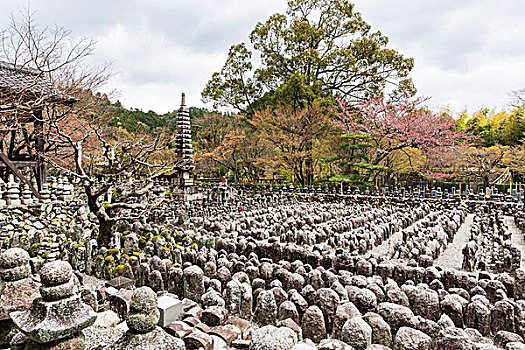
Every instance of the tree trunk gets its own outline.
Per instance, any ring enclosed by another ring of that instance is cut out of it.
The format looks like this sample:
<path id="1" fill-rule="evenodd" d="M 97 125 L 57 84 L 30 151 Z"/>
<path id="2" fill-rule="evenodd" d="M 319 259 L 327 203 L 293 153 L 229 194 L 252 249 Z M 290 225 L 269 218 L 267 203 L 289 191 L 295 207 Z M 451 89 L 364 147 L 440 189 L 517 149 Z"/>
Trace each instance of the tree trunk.
<path id="1" fill-rule="evenodd" d="M 305 161 L 306 171 L 306 180 L 305 178 L 306 185 L 310 186 L 313 185 L 314 173 L 313 166 L 313 162 L 312 155 L 313 145 L 312 141 L 308 141 L 307 146 L 308 156 Z"/>
<path id="2" fill-rule="evenodd" d="M 113 223 L 112 221 L 108 221 L 98 210 L 104 210 L 104 208 L 100 208 L 100 203 L 97 202 L 97 199 L 89 185 L 85 185 L 85 192 L 87 196 L 88 201 L 88 205 L 90 212 L 96 215 L 99 223 L 99 230 L 97 238 L 98 247 L 108 247 L 110 242 L 111 235 Z M 111 215 L 108 211 L 107 215 L 111 217 Z"/>
<path id="3" fill-rule="evenodd" d="M 113 222 L 104 220 L 105 219 L 99 218 L 99 231 L 97 239 L 98 247 L 108 247 L 110 243 Z"/>

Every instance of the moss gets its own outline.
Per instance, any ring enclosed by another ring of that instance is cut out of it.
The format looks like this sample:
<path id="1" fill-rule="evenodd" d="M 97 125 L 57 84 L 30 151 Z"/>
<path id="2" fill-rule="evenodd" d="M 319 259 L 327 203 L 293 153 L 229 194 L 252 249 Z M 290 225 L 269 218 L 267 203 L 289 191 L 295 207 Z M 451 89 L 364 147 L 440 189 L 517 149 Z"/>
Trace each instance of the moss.
<path id="1" fill-rule="evenodd" d="M 177 232 L 175 235 L 175 242 L 178 243 L 182 243 L 179 245 L 187 246 L 189 241 L 187 235 L 184 233 Z"/>
<path id="2" fill-rule="evenodd" d="M 116 248 L 112 248 L 107 251 L 107 255 L 110 256 L 117 256 L 119 252 L 119 249 Z"/>
<path id="3" fill-rule="evenodd" d="M 122 275 L 124 271 L 124 266 L 122 265 L 118 265 L 118 266 L 114 268 L 113 273 L 112 272 L 113 277 L 117 277 Z"/>
<path id="4" fill-rule="evenodd" d="M 104 260 L 104 265 L 102 271 L 102 275 L 104 279 L 108 280 L 114 278 L 113 273 L 116 266 L 115 259 L 111 256 L 107 256 Z"/>
<path id="5" fill-rule="evenodd" d="M 122 190 L 120 189 L 115 189 L 112 193 L 112 201 L 116 200 L 117 199 L 122 196 Z"/>
<path id="6" fill-rule="evenodd" d="M 28 252 L 29 253 L 31 257 L 33 257 L 37 256 L 40 249 L 40 243 L 36 243 L 32 245 L 31 245 Z"/>
<path id="7" fill-rule="evenodd" d="M 121 235 L 121 240 L 123 240 L 132 232 L 130 231 L 124 231 Z"/>

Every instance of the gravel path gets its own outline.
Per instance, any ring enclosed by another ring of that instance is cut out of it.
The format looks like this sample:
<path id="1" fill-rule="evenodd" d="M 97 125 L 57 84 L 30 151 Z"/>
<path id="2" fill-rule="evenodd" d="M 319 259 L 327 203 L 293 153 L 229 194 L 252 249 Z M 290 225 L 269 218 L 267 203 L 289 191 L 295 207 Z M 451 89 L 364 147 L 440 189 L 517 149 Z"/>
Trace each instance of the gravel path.
<path id="1" fill-rule="evenodd" d="M 462 250 L 465 245 L 469 240 L 470 236 L 470 230 L 473 222 L 474 214 L 468 214 L 465 219 L 464 223 L 460 227 L 454 238 L 452 243 L 449 243 L 445 251 L 434 261 L 434 265 L 437 265 L 449 268 L 461 269 L 463 260 Z"/>
<path id="2" fill-rule="evenodd" d="M 509 229 L 512 233 L 511 240 L 512 244 L 516 246 L 521 252 L 521 260 L 520 267 L 525 267 L 525 238 L 523 233 L 517 226 L 516 228 L 514 217 L 510 216 L 505 216 L 504 219 Z"/>
<path id="3" fill-rule="evenodd" d="M 380 256 L 384 256 L 390 258 L 390 255 L 394 253 L 392 245 L 395 240 L 402 239 L 402 230 L 400 230 L 386 240 L 385 240 L 379 245 L 375 247 L 371 250 L 369 251 L 364 255 L 369 256 L 376 254 Z M 411 225 L 409 227 L 416 225 L 419 221 L 424 220 L 422 219 L 415 222 Z"/>
<path id="4" fill-rule="evenodd" d="M 379 245 L 375 247 L 371 250 L 364 254 L 369 256 L 375 254 L 379 256 L 384 256 L 389 257 L 389 253 L 392 248 L 391 247 L 391 243 L 395 240 L 401 239 L 402 235 L 402 231 L 398 231 L 400 232 L 397 232 L 386 240 L 385 240 Z"/>

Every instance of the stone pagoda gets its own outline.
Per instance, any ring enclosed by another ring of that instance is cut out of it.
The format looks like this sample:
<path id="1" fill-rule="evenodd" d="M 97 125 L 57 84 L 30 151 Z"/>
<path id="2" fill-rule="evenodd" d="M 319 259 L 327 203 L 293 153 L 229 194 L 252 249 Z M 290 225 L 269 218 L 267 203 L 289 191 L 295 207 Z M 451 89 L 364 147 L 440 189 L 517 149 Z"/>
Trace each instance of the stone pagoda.
<path id="1" fill-rule="evenodd" d="M 179 162 L 177 167 L 178 171 L 178 175 L 177 178 L 182 188 L 188 188 L 193 186 L 193 180 L 190 176 L 191 171 L 194 169 L 193 153 L 192 144 L 191 125 L 190 120 L 189 111 L 185 103 L 185 94 L 182 92 L 182 102 L 177 114 L 177 133 L 175 142 L 176 152 Z"/>
<path id="2" fill-rule="evenodd" d="M 11 349 L 22 350 L 50 349 L 73 350 L 85 349 L 85 339 L 82 330 L 92 325 L 98 317 L 91 307 L 83 303 L 78 292 L 78 280 L 74 274 L 71 265 L 67 262 L 58 260 L 44 264 L 40 272 L 41 285 L 40 290 L 41 298 L 34 299 L 30 308 L 26 311 L 14 311 L 9 314 L 14 324 L 21 332 L 13 337 L 11 343 Z"/>

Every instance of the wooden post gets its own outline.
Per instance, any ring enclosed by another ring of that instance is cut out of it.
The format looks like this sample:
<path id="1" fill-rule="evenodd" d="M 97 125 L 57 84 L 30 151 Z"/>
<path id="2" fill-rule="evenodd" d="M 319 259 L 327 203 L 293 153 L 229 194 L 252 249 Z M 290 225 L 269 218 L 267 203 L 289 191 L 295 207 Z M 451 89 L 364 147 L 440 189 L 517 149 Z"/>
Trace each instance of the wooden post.
<path id="1" fill-rule="evenodd" d="M 12 163 L 6 155 L 2 152 L 0 152 L 0 158 L 14 174 L 17 177 L 23 182 L 28 185 L 29 188 L 34 195 L 39 199 L 41 199 L 40 195 L 33 186 L 29 180 L 18 170 L 17 166 Z"/>

